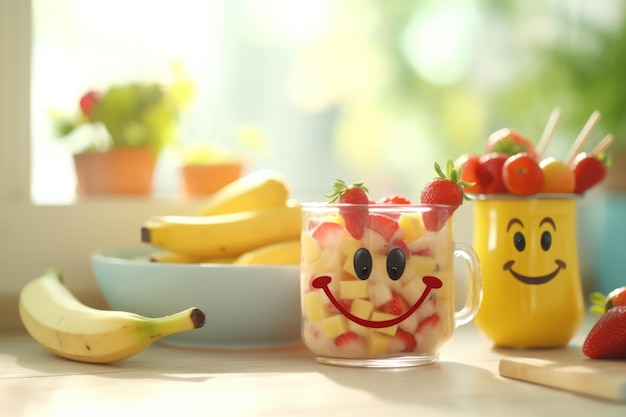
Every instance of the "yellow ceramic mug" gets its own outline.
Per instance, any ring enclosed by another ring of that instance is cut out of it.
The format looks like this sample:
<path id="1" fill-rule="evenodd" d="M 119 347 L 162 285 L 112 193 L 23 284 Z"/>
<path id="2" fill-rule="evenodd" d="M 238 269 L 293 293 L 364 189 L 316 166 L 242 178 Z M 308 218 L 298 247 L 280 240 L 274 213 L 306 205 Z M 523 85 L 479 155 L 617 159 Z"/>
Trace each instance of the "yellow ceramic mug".
<path id="1" fill-rule="evenodd" d="M 478 328 L 498 346 L 519 347 L 553 347 L 566 345 L 581 325 L 584 314 L 584 303 L 579 272 L 576 233 L 576 201 L 572 195 L 541 195 L 528 198 L 497 196 L 481 196 L 476 200 L 474 210 L 474 247 L 480 260 L 483 277 L 484 299 L 475 319 Z"/>

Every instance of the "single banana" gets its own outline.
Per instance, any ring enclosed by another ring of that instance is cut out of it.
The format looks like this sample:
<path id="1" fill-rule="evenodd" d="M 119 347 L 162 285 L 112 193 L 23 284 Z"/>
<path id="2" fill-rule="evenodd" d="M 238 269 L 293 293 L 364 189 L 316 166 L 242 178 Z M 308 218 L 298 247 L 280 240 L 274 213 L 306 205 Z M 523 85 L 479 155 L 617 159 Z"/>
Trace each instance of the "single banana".
<path id="1" fill-rule="evenodd" d="M 236 264 L 258 265 L 265 264 L 300 264 L 300 249 L 301 251 L 300 239 L 294 239 L 292 240 L 276 243 L 264 246 L 245 253 L 239 256 L 233 263 Z"/>
<path id="2" fill-rule="evenodd" d="M 19 298 L 19 314 L 22 322 L 29 334 L 41 345 L 59 356 L 77 361 L 93 363 L 108 363 L 123 360 L 141 351 L 155 341 L 170 334 L 202 327 L 205 322 L 205 314 L 197 308 L 191 308 L 172 315 L 159 318 L 148 318 L 128 312 L 100 310 L 89 307 L 78 301 L 63 283 L 61 275 L 55 269 L 49 269 L 41 276 L 31 281 L 21 290 Z"/>
<path id="3" fill-rule="evenodd" d="M 256 210 L 209 216 L 159 216 L 149 219 L 141 229 L 141 240 L 156 247 L 192 257 L 209 259 L 235 257 L 259 247 L 286 240 L 299 238 L 301 229 L 301 211 L 298 203 L 290 200 L 287 204 Z"/>
<path id="4" fill-rule="evenodd" d="M 276 206 L 281 206 L 285 204 L 289 197 L 290 193 L 289 187 L 285 179 L 273 171 L 267 170 L 260 170 L 247 175 L 232 182 L 214 193 L 208 200 L 205 205 L 200 211 L 200 215 L 213 215 L 233 213 L 235 212 L 256 210 Z"/>

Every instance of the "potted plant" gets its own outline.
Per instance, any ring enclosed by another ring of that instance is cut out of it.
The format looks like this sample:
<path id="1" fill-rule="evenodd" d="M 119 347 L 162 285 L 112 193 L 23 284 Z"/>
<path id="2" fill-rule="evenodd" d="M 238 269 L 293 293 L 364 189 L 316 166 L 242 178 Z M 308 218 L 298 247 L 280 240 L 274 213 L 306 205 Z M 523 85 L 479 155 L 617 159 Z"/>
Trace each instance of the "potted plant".
<path id="1" fill-rule="evenodd" d="M 72 143 L 77 177 L 77 192 L 79 196 L 99 194 L 121 194 L 144 195 L 150 194 L 152 190 L 152 178 L 157 158 L 162 149 L 177 142 L 177 127 L 179 113 L 190 97 L 192 89 L 191 83 L 178 72 L 172 83 L 167 86 L 156 82 L 140 81 L 125 84 L 113 85 L 102 91 L 88 91 L 80 98 L 78 111 L 72 116 L 52 113 L 53 122 L 59 137 Z"/>
<path id="2" fill-rule="evenodd" d="M 223 187 L 241 177 L 244 168 L 244 164 L 242 159 L 210 142 L 200 142 L 188 146 L 181 149 L 180 153 L 181 163 L 180 168 L 181 188 L 186 196 L 199 196 L 210 195 Z"/>

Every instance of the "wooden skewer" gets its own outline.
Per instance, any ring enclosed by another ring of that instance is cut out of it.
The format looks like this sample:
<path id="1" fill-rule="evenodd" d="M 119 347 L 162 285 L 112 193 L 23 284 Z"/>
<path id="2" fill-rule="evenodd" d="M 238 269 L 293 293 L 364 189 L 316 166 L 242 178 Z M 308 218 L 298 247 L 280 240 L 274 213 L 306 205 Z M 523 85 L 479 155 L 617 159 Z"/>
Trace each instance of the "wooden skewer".
<path id="1" fill-rule="evenodd" d="M 581 131 L 578 136 L 573 145 L 570 149 L 564 161 L 568 166 L 572 163 L 576 156 L 580 151 L 589 138 L 592 132 L 600 118 L 600 112 L 594 111 L 589 118 Z"/>
<path id="2" fill-rule="evenodd" d="M 591 155 L 597 155 L 605 152 L 609 148 L 612 143 L 613 139 L 613 135 L 609 133 L 595 146 L 591 152 Z"/>
<path id="3" fill-rule="evenodd" d="M 560 109 L 556 108 L 552 110 L 550 115 L 541 137 L 537 145 L 536 150 L 539 160 L 543 156 L 553 136 L 560 119 L 561 114 Z"/>

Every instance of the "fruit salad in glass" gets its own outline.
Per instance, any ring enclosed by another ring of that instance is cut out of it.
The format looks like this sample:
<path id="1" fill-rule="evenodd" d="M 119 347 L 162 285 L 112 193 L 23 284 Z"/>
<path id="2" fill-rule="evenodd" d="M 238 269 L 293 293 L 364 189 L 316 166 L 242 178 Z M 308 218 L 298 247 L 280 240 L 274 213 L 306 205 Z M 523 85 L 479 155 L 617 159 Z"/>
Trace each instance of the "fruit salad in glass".
<path id="1" fill-rule="evenodd" d="M 306 345 L 322 363 L 352 366 L 411 366 L 436 362 L 441 347 L 451 338 L 454 328 L 471 320 L 477 309 L 480 298 L 480 276 L 477 259 L 472 249 L 453 240 L 452 215 L 459 204 L 424 204 L 425 199 L 432 198 L 423 193 L 420 204 L 413 204 L 405 198 L 389 197 L 377 202 L 370 201 L 362 184 L 347 185 L 339 181 L 329 203 L 306 203 L 302 204 L 301 267 L 302 335 Z M 469 264 L 471 283 L 465 310 L 454 311 L 454 256 L 462 256 Z M 449 182 L 463 194 L 457 178 L 453 181 L 447 178 L 436 187 L 435 200 L 447 197 Z"/>

